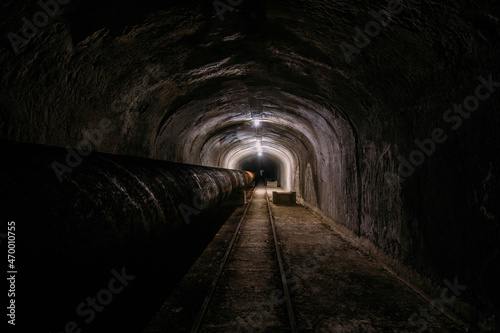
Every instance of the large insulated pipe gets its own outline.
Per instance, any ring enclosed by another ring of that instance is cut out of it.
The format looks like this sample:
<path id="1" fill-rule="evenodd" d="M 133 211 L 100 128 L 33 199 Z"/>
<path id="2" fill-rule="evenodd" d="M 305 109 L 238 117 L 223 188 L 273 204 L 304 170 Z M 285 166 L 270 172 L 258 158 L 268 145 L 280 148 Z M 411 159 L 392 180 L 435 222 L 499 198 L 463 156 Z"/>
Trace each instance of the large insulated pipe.
<path id="1" fill-rule="evenodd" d="M 36 277 L 64 278 L 64 272 L 79 274 L 79 279 L 91 278 L 100 269 L 105 271 L 121 260 L 126 261 L 128 256 L 141 251 L 143 246 L 151 246 L 174 239 L 179 231 L 187 228 L 194 217 L 216 206 L 253 181 L 253 174 L 241 171 L 182 164 L 136 157 L 123 156 L 28 144 L 8 142 L 0 142 L 1 161 L 0 174 L 2 185 L 2 209 L 3 223 L 15 221 L 16 245 L 19 266 L 25 267 L 23 273 L 26 279 L 25 292 L 34 286 L 30 284 L 41 281 Z"/>

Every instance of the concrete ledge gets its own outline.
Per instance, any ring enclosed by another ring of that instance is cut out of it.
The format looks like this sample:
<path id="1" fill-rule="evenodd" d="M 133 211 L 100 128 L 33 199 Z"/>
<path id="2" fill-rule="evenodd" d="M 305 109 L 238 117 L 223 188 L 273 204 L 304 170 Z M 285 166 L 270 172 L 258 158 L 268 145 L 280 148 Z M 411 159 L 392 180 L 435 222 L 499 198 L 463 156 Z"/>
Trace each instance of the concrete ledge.
<path id="1" fill-rule="evenodd" d="M 296 204 L 296 192 L 281 192 L 273 191 L 272 194 L 272 202 L 276 205 L 291 205 Z"/>
<path id="2" fill-rule="evenodd" d="M 278 182 L 276 181 L 267 181 L 266 184 L 267 187 L 277 188 L 278 186 Z"/>

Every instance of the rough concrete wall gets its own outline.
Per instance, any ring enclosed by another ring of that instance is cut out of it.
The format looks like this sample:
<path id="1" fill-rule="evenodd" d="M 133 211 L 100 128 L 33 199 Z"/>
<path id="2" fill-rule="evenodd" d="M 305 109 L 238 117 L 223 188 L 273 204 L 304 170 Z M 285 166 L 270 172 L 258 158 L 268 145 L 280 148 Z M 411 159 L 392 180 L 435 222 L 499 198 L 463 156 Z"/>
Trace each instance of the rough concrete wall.
<path id="1" fill-rule="evenodd" d="M 379 125 L 380 130 L 360 129 L 360 158 L 362 186 L 362 207 L 361 234 L 386 252 L 416 268 L 425 275 L 432 276 L 437 281 L 459 277 L 469 287 L 464 299 L 470 301 L 490 315 L 495 311 L 495 301 L 500 295 L 500 290 L 492 281 L 498 277 L 497 268 L 500 264 L 498 241 L 500 237 L 498 219 L 498 207 L 492 200 L 498 201 L 498 162 L 493 151 L 498 151 L 500 137 L 496 129 L 500 122 L 498 110 L 500 105 L 500 96 L 492 93 L 489 99 L 481 102 L 477 110 L 460 122 L 444 120 L 447 110 L 453 109 L 455 104 L 462 104 L 467 97 L 473 95 L 479 83 L 478 76 L 488 77 L 489 72 L 486 68 L 482 71 L 463 71 L 465 76 L 452 87 L 446 86 L 446 82 L 436 80 L 436 90 L 423 101 L 412 101 L 409 106 L 403 99 L 396 99 L 385 107 L 399 110 L 400 116 L 389 118 Z M 441 129 L 440 142 L 429 143 L 436 128 Z M 492 74 L 497 81 L 500 74 Z M 421 147 L 425 139 L 426 149 Z M 410 159 L 415 165 L 409 166 Z"/>

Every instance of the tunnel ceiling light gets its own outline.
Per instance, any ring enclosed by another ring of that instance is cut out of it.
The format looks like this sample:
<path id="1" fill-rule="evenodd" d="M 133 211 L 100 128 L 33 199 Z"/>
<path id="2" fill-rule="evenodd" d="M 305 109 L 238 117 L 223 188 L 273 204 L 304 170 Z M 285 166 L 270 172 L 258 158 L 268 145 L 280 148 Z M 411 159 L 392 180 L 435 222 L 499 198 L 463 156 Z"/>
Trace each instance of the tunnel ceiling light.
<path id="1" fill-rule="evenodd" d="M 254 125 L 255 127 L 259 127 L 260 125 L 260 120 L 256 119 L 255 121 L 254 119 Z"/>
<path id="2" fill-rule="evenodd" d="M 256 146 L 258 153 L 262 153 L 262 148 L 261 143 L 262 142 L 258 141 L 256 142 Z"/>
<path id="3" fill-rule="evenodd" d="M 259 151 L 258 156 L 262 156 L 262 152 L 260 152 Z"/>

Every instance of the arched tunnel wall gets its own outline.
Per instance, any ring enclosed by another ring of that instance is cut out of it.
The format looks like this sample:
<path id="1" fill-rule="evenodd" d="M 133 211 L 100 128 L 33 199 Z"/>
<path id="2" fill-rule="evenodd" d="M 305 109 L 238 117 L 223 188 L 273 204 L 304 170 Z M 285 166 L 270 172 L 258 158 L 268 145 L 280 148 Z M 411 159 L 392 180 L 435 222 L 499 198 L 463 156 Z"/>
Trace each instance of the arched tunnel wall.
<path id="1" fill-rule="evenodd" d="M 284 176 L 283 173 L 283 166 L 280 160 L 274 158 L 270 156 L 256 156 L 254 154 L 246 160 L 241 160 L 238 167 L 235 169 L 242 170 L 246 170 L 250 171 L 255 174 L 258 179 L 262 170 L 262 177 L 271 179 L 272 180 L 276 180 L 280 185 L 283 181 Z"/>
<path id="2" fill-rule="evenodd" d="M 214 167 L 233 168 L 256 152 L 256 142 L 261 142 L 262 151 L 283 164 L 284 185 L 347 230 L 438 283 L 456 276 L 469 287 L 462 297 L 490 315 L 499 311 L 500 290 L 496 283 L 500 263 L 499 184 L 500 66 L 500 11 L 496 2 L 467 0 L 443 3 L 427 0 L 333 2 L 329 1 L 244 1 L 235 10 L 225 12 L 221 22 L 210 1 L 190 1 L 179 3 L 171 1 L 156 2 L 112 1 L 105 5 L 95 1 L 73 1 L 63 6 L 47 25 L 15 51 L 6 37 L 0 55 L 3 73 L 0 83 L 1 139 L 66 147 L 82 145 L 102 152 L 145 157 Z M 23 16 L 31 17 L 39 8 L 35 1 L 7 2 L 1 32 L 20 32 Z M 376 13 L 394 11 L 376 34 L 359 36 L 367 24 L 381 19 Z M 259 128 L 252 121 L 261 120 Z"/>

